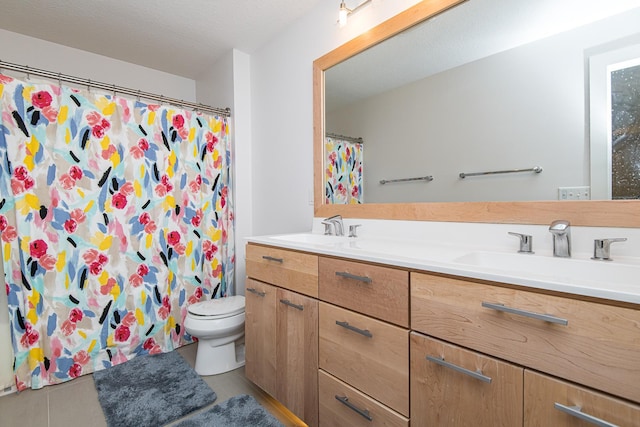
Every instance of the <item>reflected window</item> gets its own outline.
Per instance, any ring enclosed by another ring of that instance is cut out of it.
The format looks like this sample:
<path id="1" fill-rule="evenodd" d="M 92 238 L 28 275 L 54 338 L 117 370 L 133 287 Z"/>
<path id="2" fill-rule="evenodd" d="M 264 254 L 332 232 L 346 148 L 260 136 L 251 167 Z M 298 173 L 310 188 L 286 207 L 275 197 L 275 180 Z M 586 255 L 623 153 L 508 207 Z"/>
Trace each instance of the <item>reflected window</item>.
<path id="1" fill-rule="evenodd" d="M 611 128 L 612 193 L 612 199 L 640 199 L 640 59 L 612 67 L 610 74 Z"/>

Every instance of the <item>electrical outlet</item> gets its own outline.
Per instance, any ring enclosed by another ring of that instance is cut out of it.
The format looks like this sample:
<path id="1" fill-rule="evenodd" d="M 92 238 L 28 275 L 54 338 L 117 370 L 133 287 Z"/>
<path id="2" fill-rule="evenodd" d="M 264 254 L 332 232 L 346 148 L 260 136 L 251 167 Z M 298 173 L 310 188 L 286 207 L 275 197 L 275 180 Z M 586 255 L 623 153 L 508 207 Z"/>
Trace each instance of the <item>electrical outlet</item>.
<path id="1" fill-rule="evenodd" d="M 578 187 L 558 187 L 558 200 L 590 200 L 590 186 L 580 186 Z"/>

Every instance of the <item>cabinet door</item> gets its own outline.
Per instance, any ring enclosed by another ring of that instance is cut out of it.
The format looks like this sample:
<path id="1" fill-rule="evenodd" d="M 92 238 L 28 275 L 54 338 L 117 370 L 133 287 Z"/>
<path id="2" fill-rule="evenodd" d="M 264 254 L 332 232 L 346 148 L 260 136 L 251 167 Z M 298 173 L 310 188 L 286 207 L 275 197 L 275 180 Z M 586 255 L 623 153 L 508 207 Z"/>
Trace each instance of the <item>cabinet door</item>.
<path id="1" fill-rule="evenodd" d="M 318 426 L 318 304 L 317 300 L 283 289 L 278 289 L 277 296 L 277 335 L 276 366 L 277 376 L 275 397 L 290 410 L 310 426 Z"/>
<path id="2" fill-rule="evenodd" d="M 565 427 L 584 427 L 596 425 L 607 426 L 640 426 L 640 406 L 554 378 L 531 371 L 525 370 L 524 384 L 525 388 L 525 427 L 541 427 L 546 426 Z"/>
<path id="3" fill-rule="evenodd" d="M 276 388 L 276 287 L 248 278 L 246 283 L 245 308 L 245 376 L 271 395 L 275 397 Z"/>
<path id="4" fill-rule="evenodd" d="M 523 425 L 523 368 L 428 337 L 415 333 L 411 333 L 411 425 L 420 426 L 462 426 L 487 427 L 501 426 L 510 427 Z"/>

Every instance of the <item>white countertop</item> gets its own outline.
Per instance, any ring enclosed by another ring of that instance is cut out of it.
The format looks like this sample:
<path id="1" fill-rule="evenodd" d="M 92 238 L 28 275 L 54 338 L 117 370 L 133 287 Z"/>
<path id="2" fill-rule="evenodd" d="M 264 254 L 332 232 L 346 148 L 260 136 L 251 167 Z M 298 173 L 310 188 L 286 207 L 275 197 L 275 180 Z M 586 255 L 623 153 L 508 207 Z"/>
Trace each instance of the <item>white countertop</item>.
<path id="1" fill-rule="evenodd" d="M 418 240 L 366 236 L 354 238 L 327 236 L 315 232 L 249 237 L 248 242 L 273 246 L 400 267 L 517 285 L 572 294 L 640 304 L 640 258 L 631 256 L 616 256 L 614 261 L 591 261 L 589 252 L 576 252 L 569 258 L 556 258 L 542 248 L 533 254 L 519 254 L 517 250 L 456 243 L 443 244 L 441 240 L 430 240 L 422 238 Z"/>

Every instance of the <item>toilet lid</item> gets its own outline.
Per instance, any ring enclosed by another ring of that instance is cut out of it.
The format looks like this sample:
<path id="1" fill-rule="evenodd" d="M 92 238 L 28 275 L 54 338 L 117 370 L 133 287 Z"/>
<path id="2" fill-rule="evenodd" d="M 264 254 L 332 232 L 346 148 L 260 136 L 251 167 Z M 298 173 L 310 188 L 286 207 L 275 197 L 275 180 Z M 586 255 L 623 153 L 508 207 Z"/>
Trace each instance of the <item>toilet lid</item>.
<path id="1" fill-rule="evenodd" d="M 227 317 L 242 313 L 245 309 L 245 296 L 231 296 L 222 298 L 207 300 L 190 305 L 188 309 L 189 313 L 199 316 L 216 317 Z"/>

